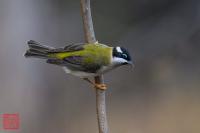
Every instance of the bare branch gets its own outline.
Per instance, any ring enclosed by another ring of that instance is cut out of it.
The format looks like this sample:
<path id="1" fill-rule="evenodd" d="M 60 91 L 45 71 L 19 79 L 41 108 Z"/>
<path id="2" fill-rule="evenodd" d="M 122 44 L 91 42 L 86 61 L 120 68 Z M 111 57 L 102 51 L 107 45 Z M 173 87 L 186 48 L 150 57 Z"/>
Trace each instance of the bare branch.
<path id="1" fill-rule="evenodd" d="M 97 116 L 99 129 L 99 133 L 108 133 L 108 125 L 107 121 L 106 108 L 105 90 L 96 89 L 96 104 Z M 95 77 L 95 83 L 104 83 L 103 78 L 103 76 L 97 76 L 99 77 Z"/>
<path id="2" fill-rule="evenodd" d="M 85 39 L 87 43 L 95 43 L 96 41 L 95 35 L 93 27 L 92 17 L 91 15 L 90 0 L 81 0 L 81 11 L 83 20 L 85 36 Z M 105 90 L 96 89 L 96 102 L 97 116 L 99 131 L 99 133 L 108 133 L 108 126 L 107 122 L 106 109 Z M 95 77 L 95 83 L 102 84 L 100 83 L 104 83 L 103 79 L 103 75 Z"/>
<path id="3" fill-rule="evenodd" d="M 83 21 L 84 26 L 85 38 L 86 42 L 91 43 L 95 43 L 96 41 L 95 35 L 94 31 L 92 18 L 91 14 L 90 1 L 91 0 L 81 0 L 81 9 L 83 10 L 81 10 Z"/>

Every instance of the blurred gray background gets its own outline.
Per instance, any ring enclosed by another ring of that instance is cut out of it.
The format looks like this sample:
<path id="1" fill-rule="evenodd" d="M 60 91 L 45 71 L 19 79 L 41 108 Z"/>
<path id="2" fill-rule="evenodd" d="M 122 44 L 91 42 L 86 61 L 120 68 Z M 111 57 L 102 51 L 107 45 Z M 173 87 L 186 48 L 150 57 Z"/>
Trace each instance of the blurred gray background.
<path id="1" fill-rule="evenodd" d="M 99 42 L 115 46 L 119 45 L 128 48 L 133 57 L 136 66 L 134 70 L 130 70 L 129 67 L 121 67 L 105 75 L 105 81 L 109 87 L 106 97 L 107 99 L 107 110 L 110 133 L 200 133 L 200 29 L 200 1 L 195 0 L 91 0 L 92 11 L 95 31 Z M 95 91 L 89 84 L 76 77 L 65 74 L 61 68 L 53 65 L 46 64 L 43 60 L 35 59 L 27 59 L 22 56 L 27 48 L 26 42 L 31 39 L 38 41 L 44 44 L 56 47 L 61 47 L 73 42 L 75 43 L 84 42 L 82 19 L 80 15 L 80 0 L 0 0 L 0 113 L 19 113 L 21 119 L 20 130 L 11 132 L 28 133 L 98 133 L 97 126 L 95 106 Z M 0 132 L 8 132 L 1 129 Z"/>

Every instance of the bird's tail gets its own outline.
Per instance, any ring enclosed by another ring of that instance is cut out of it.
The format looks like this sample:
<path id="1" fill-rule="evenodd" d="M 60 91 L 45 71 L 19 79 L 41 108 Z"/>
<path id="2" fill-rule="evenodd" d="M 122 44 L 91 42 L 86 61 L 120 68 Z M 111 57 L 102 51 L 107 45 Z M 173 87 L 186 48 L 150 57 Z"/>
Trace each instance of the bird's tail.
<path id="1" fill-rule="evenodd" d="M 29 47 L 29 48 L 24 55 L 25 57 L 29 57 L 42 58 L 46 59 L 49 58 L 48 55 L 49 51 L 50 51 L 55 48 L 47 46 L 42 45 L 35 41 L 31 40 L 29 41 L 27 43 Z"/>

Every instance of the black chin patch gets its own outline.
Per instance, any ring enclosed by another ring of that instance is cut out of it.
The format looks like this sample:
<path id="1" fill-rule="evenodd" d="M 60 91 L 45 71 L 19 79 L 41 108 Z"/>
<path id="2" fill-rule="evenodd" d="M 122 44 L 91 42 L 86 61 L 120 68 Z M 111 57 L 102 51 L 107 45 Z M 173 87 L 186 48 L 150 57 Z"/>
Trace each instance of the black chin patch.
<path id="1" fill-rule="evenodd" d="M 125 62 L 123 63 L 121 64 L 123 65 L 127 65 L 129 63 Z"/>

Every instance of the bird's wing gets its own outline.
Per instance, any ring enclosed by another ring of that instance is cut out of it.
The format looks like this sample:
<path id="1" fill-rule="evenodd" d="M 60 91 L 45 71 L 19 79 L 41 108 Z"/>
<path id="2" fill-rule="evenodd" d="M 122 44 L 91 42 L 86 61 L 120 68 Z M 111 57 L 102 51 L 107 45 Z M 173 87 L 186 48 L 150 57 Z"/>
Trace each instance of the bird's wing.
<path id="1" fill-rule="evenodd" d="M 77 65 L 83 66 L 83 57 L 79 56 L 67 56 L 69 57 L 65 57 L 63 60 L 67 63 Z"/>
<path id="2" fill-rule="evenodd" d="M 71 56 L 66 56 L 61 58 L 55 57 L 47 60 L 47 63 L 59 65 L 68 67 L 69 69 L 77 71 L 82 71 L 91 73 L 95 73 L 98 69 L 99 71 L 100 65 L 97 63 L 86 63 L 85 60 L 86 58 L 90 58 L 90 55 L 86 56 L 73 55 Z M 60 54 L 70 52 L 78 51 L 83 50 L 86 45 L 82 44 L 72 44 L 62 48 L 54 49 L 49 51 L 49 53 L 54 55 L 56 54 Z"/>
<path id="3" fill-rule="evenodd" d="M 45 62 L 52 64 L 63 66 L 69 67 L 71 69 L 83 71 L 83 58 L 80 56 L 67 56 L 63 58 L 59 58 L 55 56 L 55 55 L 64 53 L 69 52 L 79 51 L 84 49 L 84 44 L 82 43 L 78 43 L 80 44 L 73 44 L 66 46 L 62 48 L 50 49 L 48 52 L 49 55 L 53 55 Z"/>
<path id="4" fill-rule="evenodd" d="M 67 63 L 60 59 L 55 59 L 51 58 L 53 59 L 47 59 L 47 61 L 46 62 L 50 64 L 60 65 L 61 66 L 65 66 L 66 64 Z"/>
<path id="5" fill-rule="evenodd" d="M 100 65 L 99 64 L 91 63 L 93 64 L 84 63 L 84 58 L 86 57 L 78 56 L 71 56 L 67 57 L 63 59 L 64 61 L 65 63 L 66 61 L 66 66 L 71 67 L 73 69 L 87 72 L 91 73 L 95 73 L 96 71 L 100 69 Z"/>
<path id="6" fill-rule="evenodd" d="M 47 62 L 47 63 L 59 65 L 65 65 L 69 64 L 79 66 L 83 66 L 83 58 L 80 56 L 70 56 L 66 57 L 64 59 L 52 58 L 48 59 Z"/>
<path id="7" fill-rule="evenodd" d="M 67 57 L 63 59 L 55 59 L 51 58 L 53 59 L 48 59 L 46 62 L 50 64 L 53 64 L 67 67 L 68 69 L 76 71 L 84 71 L 86 70 L 82 62 L 82 61 L 81 57 L 71 56 L 69 57 Z"/>
<path id="8" fill-rule="evenodd" d="M 65 48 L 60 48 L 52 49 L 47 52 L 51 53 L 55 53 L 64 52 L 68 52 L 79 51 L 84 49 L 84 43 L 78 43 L 76 44 L 71 44 L 67 46 L 63 47 Z"/>

